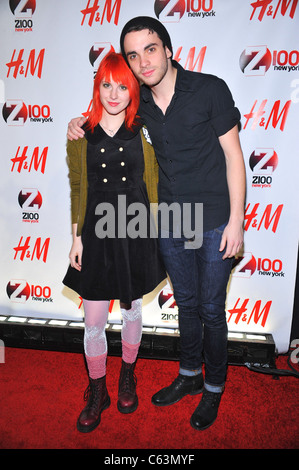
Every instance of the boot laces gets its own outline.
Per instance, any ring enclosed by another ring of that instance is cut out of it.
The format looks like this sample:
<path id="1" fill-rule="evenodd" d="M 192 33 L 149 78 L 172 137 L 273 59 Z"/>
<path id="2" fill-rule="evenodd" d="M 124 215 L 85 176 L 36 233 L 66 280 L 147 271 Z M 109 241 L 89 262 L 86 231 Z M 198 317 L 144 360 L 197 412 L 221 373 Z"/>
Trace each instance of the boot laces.
<path id="1" fill-rule="evenodd" d="M 84 401 L 88 401 L 87 406 L 91 408 L 97 408 L 100 398 L 100 391 L 98 387 L 97 388 L 97 384 L 90 382 L 86 389 L 84 393 Z"/>
<path id="2" fill-rule="evenodd" d="M 135 388 L 137 383 L 137 378 L 133 369 L 129 368 L 126 368 L 123 373 L 124 373 L 124 378 L 121 385 L 121 390 L 124 392 L 131 392 L 133 387 Z"/>
<path id="3" fill-rule="evenodd" d="M 221 393 L 218 393 L 210 392 L 206 390 L 205 389 L 202 398 L 202 402 L 208 406 L 210 406 L 213 408 L 217 406 L 218 406 L 221 397 Z"/>
<path id="4" fill-rule="evenodd" d="M 88 401 L 90 396 L 92 392 L 91 385 L 89 384 L 86 389 L 84 393 L 84 401 Z"/>

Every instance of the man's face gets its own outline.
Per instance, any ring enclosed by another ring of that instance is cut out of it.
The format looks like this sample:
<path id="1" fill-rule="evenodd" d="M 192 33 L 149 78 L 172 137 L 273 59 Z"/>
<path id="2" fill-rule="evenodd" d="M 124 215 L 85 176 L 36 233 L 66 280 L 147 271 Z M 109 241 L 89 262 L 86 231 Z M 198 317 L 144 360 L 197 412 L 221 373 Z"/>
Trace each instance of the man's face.
<path id="1" fill-rule="evenodd" d="M 137 79 L 150 87 L 153 87 L 159 84 L 165 76 L 168 70 L 168 60 L 171 56 L 171 53 L 167 47 L 164 47 L 162 42 L 156 32 L 151 32 L 147 29 L 140 31 L 134 31 L 126 34 L 124 41 L 124 49 L 129 65 Z"/>

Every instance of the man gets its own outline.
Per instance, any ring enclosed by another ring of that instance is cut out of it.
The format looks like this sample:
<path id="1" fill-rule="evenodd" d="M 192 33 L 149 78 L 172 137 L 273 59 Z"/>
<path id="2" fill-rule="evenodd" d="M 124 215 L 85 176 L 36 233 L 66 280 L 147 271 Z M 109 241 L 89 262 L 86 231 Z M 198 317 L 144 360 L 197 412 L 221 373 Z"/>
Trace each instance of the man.
<path id="1" fill-rule="evenodd" d="M 156 154 L 159 165 L 159 203 L 171 204 L 177 202 L 182 208 L 184 203 L 192 204 L 192 224 L 194 222 L 196 202 L 203 204 L 203 242 L 200 248 L 188 249 L 188 240 L 181 234 L 175 234 L 175 226 L 166 233 L 160 233 L 159 246 L 172 284 L 179 315 L 180 345 L 181 350 L 179 374 L 172 383 L 155 394 L 151 402 L 157 406 L 166 406 L 177 402 L 187 395 L 203 394 L 200 402 L 191 417 L 191 425 L 198 430 L 206 429 L 215 421 L 225 384 L 227 367 L 227 327 L 225 311 L 226 291 L 234 256 L 242 248 L 245 195 L 245 169 L 238 133 L 240 114 L 235 106 L 230 92 L 223 80 L 211 75 L 186 71 L 176 62 L 172 60 L 172 45 L 167 30 L 158 20 L 148 17 L 138 17 L 131 20 L 124 26 L 120 40 L 121 50 L 134 74 L 142 82 L 139 113 L 147 126 Z M 69 124 L 68 138 L 82 136 L 76 119 Z M 205 381 L 202 372 L 202 360 L 205 364 Z"/>

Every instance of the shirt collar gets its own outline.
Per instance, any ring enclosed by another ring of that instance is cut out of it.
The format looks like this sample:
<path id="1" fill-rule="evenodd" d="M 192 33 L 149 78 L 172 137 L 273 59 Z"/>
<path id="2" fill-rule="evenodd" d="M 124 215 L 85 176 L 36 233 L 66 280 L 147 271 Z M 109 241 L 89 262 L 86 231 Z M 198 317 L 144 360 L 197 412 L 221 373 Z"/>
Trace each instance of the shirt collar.
<path id="1" fill-rule="evenodd" d="M 177 70 L 177 77 L 175 87 L 176 91 L 177 90 L 188 92 L 193 92 L 197 90 L 197 86 L 194 86 L 194 81 L 189 79 L 193 76 L 192 72 L 188 71 L 187 71 L 177 62 L 173 60 L 172 64 Z"/>
<path id="2" fill-rule="evenodd" d="M 142 126 L 141 120 L 137 125 L 133 126 L 132 131 L 127 129 L 124 123 L 122 125 L 115 135 L 110 139 L 115 139 L 113 138 L 124 140 L 129 140 L 136 136 L 136 135 L 140 130 Z M 102 128 L 99 124 L 95 126 L 93 133 L 89 129 L 85 129 L 85 134 L 86 140 L 90 143 L 94 145 L 98 144 L 103 138 L 109 137 Z M 84 124 L 83 127 L 84 129 Z"/>

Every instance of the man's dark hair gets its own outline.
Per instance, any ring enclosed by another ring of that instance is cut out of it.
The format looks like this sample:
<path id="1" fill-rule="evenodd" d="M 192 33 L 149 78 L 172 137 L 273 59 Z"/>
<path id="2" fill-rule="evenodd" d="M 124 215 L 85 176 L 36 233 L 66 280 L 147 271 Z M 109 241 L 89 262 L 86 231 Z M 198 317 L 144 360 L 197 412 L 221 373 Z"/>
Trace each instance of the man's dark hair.
<path id="1" fill-rule="evenodd" d="M 147 28 L 151 33 L 156 32 L 162 42 L 164 47 L 166 46 L 170 51 L 172 55 L 173 51 L 170 37 L 166 29 L 162 23 L 154 18 L 145 16 L 141 16 L 132 19 L 125 25 L 121 33 L 120 39 L 120 43 L 121 51 L 125 59 L 127 59 L 124 49 L 124 39 L 126 35 L 130 32 L 137 31 L 141 31 Z"/>

